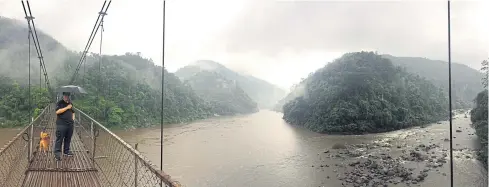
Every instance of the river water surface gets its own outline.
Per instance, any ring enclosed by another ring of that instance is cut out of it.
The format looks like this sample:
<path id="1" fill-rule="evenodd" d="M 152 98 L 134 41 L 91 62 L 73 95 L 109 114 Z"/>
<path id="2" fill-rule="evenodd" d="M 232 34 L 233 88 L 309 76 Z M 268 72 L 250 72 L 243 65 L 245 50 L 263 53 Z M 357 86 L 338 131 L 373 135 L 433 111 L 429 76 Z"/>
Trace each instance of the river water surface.
<path id="1" fill-rule="evenodd" d="M 449 147 L 449 142 L 443 139 L 449 138 L 449 123 L 433 124 L 425 128 L 416 128 L 372 135 L 346 136 L 320 134 L 286 124 L 282 119 L 282 114 L 271 111 L 261 111 L 254 114 L 244 116 L 215 118 L 184 125 L 175 125 L 164 129 L 164 170 L 174 178 L 187 186 L 210 186 L 214 187 L 223 186 L 261 186 L 265 187 L 304 186 L 342 186 L 342 182 L 336 178 L 339 168 L 331 167 L 320 167 L 320 165 L 332 165 L 347 162 L 349 158 L 344 159 L 332 158 L 323 152 L 331 150 L 332 146 L 336 144 L 370 144 L 376 142 L 390 142 L 393 146 L 379 151 L 385 151 L 394 154 L 411 148 L 420 143 L 439 145 L 438 152 L 446 151 Z M 454 132 L 454 153 L 455 157 L 454 176 L 455 186 L 466 187 L 487 186 L 487 173 L 475 158 L 474 151 L 478 146 L 477 137 L 473 135 L 474 131 L 470 126 L 470 118 L 464 118 L 463 114 L 456 117 L 453 121 L 454 129 L 458 129 L 463 132 Z M 159 129 L 152 129 L 139 129 L 131 131 L 117 131 L 116 133 L 129 143 L 139 143 L 140 151 L 159 166 Z M 449 162 L 441 167 L 428 172 L 429 176 L 419 185 L 434 187 L 445 187 L 450 185 L 450 177 Z M 420 163 L 413 167 L 423 167 Z M 406 184 L 399 184 L 395 186 L 406 186 Z"/>
<path id="2" fill-rule="evenodd" d="M 293 187 L 326 186 L 331 187 L 354 186 L 338 179 L 346 175 L 347 167 L 335 167 L 346 164 L 368 154 L 373 154 L 385 152 L 395 156 L 415 148 L 420 144 L 430 145 L 435 144 L 439 146 L 430 150 L 433 154 L 448 154 L 449 142 L 444 139 L 449 138 L 448 121 L 430 125 L 425 128 L 415 128 L 386 133 L 351 136 L 328 135 L 320 134 L 286 124 L 282 119 L 282 114 L 270 111 L 261 111 L 250 115 L 231 117 L 222 117 L 204 120 L 187 124 L 182 124 L 165 127 L 164 132 L 164 171 L 172 176 L 176 180 L 189 187 L 218 187 L 222 186 L 237 187 L 257 186 L 262 187 Z M 454 142 L 454 179 L 456 187 L 478 187 L 487 186 L 487 173 L 475 158 L 475 149 L 478 148 L 477 137 L 473 135 L 474 131 L 470 126 L 470 118 L 465 118 L 463 113 L 453 120 L 454 128 L 462 132 L 453 132 L 455 137 Z M 127 131 L 115 131 L 119 136 L 132 145 L 138 142 L 140 151 L 155 164 L 159 166 L 160 154 L 160 128 L 147 128 Z M 413 186 L 445 187 L 450 186 L 449 162 L 440 167 L 425 171 L 428 175 L 425 179 Z M 361 151 L 353 157 L 343 156 L 340 150 L 331 148 L 336 144 L 388 145 Z M 6 142 L 15 134 L 15 130 L 9 129 L 2 129 L 0 133 L 0 141 Z M 405 163 L 416 170 L 426 168 L 424 162 Z M 409 186 L 404 183 L 394 184 L 389 183 L 388 186 Z"/>

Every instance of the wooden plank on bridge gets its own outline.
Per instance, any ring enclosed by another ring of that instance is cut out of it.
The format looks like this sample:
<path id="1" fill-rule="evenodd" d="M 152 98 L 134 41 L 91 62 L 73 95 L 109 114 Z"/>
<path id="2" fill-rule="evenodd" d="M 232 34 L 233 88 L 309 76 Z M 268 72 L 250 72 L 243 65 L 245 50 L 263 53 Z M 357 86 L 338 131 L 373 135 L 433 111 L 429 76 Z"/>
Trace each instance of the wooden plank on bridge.
<path id="1" fill-rule="evenodd" d="M 28 187 L 97 187 L 101 186 L 99 180 L 99 174 L 94 166 L 89 154 L 78 133 L 76 133 L 76 127 L 71 142 L 71 149 L 74 154 L 74 157 L 62 157 L 62 161 L 55 161 L 53 152 L 55 137 L 55 117 L 48 121 L 50 122 L 47 129 L 51 137 L 49 148 L 46 153 L 40 152 L 36 152 L 31 163 L 30 163 L 23 186 Z"/>
<path id="2" fill-rule="evenodd" d="M 34 171 L 29 171 L 26 177 L 26 180 L 23 186 L 28 187 L 97 187 L 101 186 L 98 180 L 98 175 L 96 171 L 84 172 L 56 172 Z"/>

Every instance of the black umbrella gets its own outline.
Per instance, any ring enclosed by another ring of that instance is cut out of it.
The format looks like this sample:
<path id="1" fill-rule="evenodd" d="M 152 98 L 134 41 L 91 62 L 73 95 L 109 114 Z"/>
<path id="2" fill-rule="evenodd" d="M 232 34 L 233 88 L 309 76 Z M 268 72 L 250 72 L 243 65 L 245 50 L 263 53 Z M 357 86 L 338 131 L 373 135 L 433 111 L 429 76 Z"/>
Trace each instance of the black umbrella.
<path id="1" fill-rule="evenodd" d="M 88 93 L 81 87 L 72 85 L 67 85 L 69 86 L 63 86 L 57 89 L 57 91 L 58 93 L 67 92 L 78 94 L 84 94 Z"/>

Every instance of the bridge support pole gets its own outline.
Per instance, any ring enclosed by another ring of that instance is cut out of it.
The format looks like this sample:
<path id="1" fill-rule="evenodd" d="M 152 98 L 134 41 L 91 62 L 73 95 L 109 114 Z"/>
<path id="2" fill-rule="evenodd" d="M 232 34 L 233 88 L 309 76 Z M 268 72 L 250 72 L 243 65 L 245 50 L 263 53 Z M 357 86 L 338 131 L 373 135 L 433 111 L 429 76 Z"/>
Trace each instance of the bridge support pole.
<path id="1" fill-rule="evenodd" d="M 75 115 L 75 118 L 78 118 L 78 124 L 81 128 L 83 126 L 82 123 L 82 117 L 78 115 Z"/>
<path id="2" fill-rule="evenodd" d="M 33 154 L 33 145 L 34 129 L 34 124 L 31 124 L 30 128 L 29 139 L 28 154 L 28 162 L 30 162 Z"/>
<path id="3" fill-rule="evenodd" d="M 134 185 L 136 187 L 138 186 L 138 158 L 136 154 L 134 156 L 135 161 L 134 159 L 135 174 Z M 135 146 L 135 150 L 138 150 L 138 143 L 136 143 Z"/>
<path id="4" fill-rule="evenodd" d="M 94 168 L 95 166 L 95 155 L 96 143 L 96 139 L 94 125 L 92 120 L 91 122 L 91 132 L 93 141 L 92 146 L 92 162 Z"/>

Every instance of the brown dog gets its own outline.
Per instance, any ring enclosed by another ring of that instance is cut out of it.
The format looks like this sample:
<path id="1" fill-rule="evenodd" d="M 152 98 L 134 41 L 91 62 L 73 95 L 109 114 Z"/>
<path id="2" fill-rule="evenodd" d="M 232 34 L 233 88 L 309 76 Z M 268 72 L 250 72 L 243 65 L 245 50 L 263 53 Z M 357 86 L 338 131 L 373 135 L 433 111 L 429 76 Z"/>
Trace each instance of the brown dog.
<path id="1" fill-rule="evenodd" d="M 39 151 L 42 152 L 47 153 L 47 151 L 49 147 L 49 142 L 50 138 L 48 133 L 43 131 L 42 131 L 40 135 L 40 137 L 41 141 L 40 139 Z"/>

